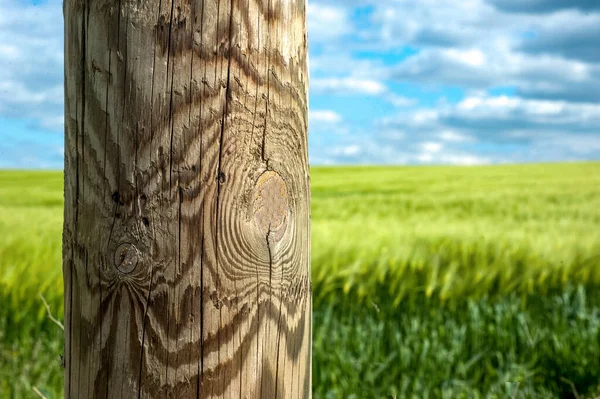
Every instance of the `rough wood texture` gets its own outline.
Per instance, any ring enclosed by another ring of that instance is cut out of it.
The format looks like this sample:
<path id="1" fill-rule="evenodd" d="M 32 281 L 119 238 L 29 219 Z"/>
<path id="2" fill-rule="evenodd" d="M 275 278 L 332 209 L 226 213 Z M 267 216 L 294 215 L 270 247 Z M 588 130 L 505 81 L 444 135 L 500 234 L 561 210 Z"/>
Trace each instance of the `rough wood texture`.
<path id="1" fill-rule="evenodd" d="M 309 183 L 307 149 L 307 47 L 304 0 L 65 0 L 66 133 L 64 258 L 66 347 L 65 392 L 66 398 L 231 398 L 303 398 L 311 396 L 311 294 L 309 255 Z"/>

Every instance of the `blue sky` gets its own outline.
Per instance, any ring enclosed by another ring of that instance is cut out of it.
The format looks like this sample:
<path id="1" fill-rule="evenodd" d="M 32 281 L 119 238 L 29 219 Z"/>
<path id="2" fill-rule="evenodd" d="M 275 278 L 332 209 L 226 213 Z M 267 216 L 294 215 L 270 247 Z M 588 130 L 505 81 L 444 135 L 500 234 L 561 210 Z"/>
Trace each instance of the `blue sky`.
<path id="1" fill-rule="evenodd" d="M 311 164 L 479 164 L 517 162 L 600 160 L 600 0 L 309 0 L 308 13 L 311 82 L 309 151 Z M 0 168 L 61 168 L 63 163 L 63 93 L 62 6 L 60 1 L 0 0 Z"/>

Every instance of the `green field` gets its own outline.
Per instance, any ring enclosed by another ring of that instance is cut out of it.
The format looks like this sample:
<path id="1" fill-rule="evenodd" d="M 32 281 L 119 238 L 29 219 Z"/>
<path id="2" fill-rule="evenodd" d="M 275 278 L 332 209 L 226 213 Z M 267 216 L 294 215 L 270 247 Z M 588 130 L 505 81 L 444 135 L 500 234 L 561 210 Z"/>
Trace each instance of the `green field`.
<path id="1" fill-rule="evenodd" d="M 400 398 L 551 398 L 593 397 L 600 387 L 600 163 L 476 167 L 318 168 L 312 169 L 312 256 L 314 303 L 314 360 L 313 393 L 316 398 L 375 398 L 396 396 Z M 61 397 L 61 329 L 48 319 L 39 292 L 45 297 L 55 314 L 62 318 L 61 244 L 62 218 L 62 174 L 54 172 L 0 172 L 0 398 L 35 398 L 34 385 L 49 398 Z"/>

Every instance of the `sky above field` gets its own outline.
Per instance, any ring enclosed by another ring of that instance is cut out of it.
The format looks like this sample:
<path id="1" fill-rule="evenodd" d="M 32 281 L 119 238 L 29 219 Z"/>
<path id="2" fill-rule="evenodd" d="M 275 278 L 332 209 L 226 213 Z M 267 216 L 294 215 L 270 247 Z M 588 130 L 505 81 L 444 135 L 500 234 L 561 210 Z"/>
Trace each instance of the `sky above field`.
<path id="1" fill-rule="evenodd" d="M 600 159 L 600 0 L 309 0 L 308 9 L 311 84 L 309 149 L 311 164 L 476 164 Z M 61 0 L 0 0 L 0 168 L 63 168 L 63 22 Z"/>

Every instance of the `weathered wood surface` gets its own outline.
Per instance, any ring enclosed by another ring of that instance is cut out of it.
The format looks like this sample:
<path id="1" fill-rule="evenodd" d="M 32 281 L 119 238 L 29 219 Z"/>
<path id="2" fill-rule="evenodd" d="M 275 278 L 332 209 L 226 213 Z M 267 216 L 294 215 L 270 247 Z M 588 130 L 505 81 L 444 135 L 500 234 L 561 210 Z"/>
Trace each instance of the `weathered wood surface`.
<path id="1" fill-rule="evenodd" d="M 307 47 L 304 0 L 64 0 L 66 103 L 64 270 L 65 286 L 65 397 L 70 398 L 230 398 L 294 398 L 311 396 L 311 294 L 309 252 L 309 184 L 307 150 Z"/>

